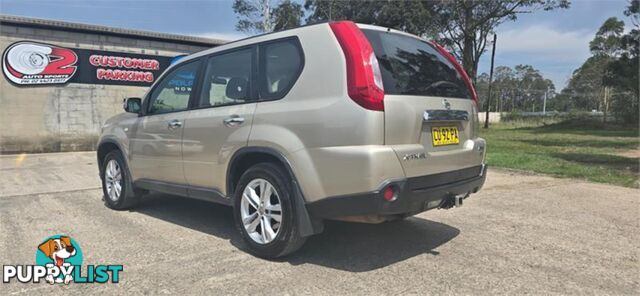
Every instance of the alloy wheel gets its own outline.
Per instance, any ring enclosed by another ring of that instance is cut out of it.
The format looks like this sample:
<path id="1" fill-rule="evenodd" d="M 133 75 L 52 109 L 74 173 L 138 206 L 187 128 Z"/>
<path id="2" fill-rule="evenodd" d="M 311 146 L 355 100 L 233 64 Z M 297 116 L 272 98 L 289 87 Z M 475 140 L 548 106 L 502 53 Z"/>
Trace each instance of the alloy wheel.
<path id="1" fill-rule="evenodd" d="M 120 198 L 122 191 L 122 172 L 119 164 L 115 159 L 111 159 L 107 164 L 105 171 L 105 183 L 107 194 L 110 199 L 115 202 Z"/>
<path id="2" fill-rule="evenodd" d="M 249 236 L 255 242 L 259 244 L 267 244 L 273 241 L 280 231 L 282 220 L 282 210 L 280 197 L 274 186 L 267 180 L 258 178 L 249 182 L 243 191 L 240 207 L 242 223 Z"/>

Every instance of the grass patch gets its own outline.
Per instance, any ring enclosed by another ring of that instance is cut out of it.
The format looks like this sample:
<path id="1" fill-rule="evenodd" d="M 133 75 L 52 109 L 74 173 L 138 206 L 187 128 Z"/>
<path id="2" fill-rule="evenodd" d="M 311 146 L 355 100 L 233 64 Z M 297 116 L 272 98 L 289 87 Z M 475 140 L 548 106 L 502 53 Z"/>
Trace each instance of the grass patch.
<path id="1" fill-rule="evenodd" d="M 606 125 L 599 122 L 570 120 L 550 124 L 526 122 L 515 122 L 494 124 L 488 129 L 481 129 L 481 135 L 488 141 L 487 156 L 487 163 L 492 166 L 523 170 L 563 177 L 577 178 L 597 182 L 619 185 L 629 187 L 640 188 L 640 152 L 640 138 L 638 128 L 613 125 Z"/>

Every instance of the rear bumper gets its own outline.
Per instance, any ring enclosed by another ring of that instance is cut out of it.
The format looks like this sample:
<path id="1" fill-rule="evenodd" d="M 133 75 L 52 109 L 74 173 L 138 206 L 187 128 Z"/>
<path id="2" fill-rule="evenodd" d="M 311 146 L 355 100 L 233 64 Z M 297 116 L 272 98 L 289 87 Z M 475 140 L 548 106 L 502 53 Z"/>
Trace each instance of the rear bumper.
<path id="1" fill-rule="evenodd" d="M 449 197 L 468 193 L 474 193 L 481 189 L 486 179 L 486 165 L 482 165 L 455 171 L 386 182 L 376 191 L 340 196 L 331 197 L 307 204 L 307 209 L 312 216 L 323 218 L 332 218 L 371 215 L 411 215 L 442 206 Z M 384 200 L 382 190 L 390 185 L 396 186 L 398 190 L 397 199 L 391 202 Z"/>

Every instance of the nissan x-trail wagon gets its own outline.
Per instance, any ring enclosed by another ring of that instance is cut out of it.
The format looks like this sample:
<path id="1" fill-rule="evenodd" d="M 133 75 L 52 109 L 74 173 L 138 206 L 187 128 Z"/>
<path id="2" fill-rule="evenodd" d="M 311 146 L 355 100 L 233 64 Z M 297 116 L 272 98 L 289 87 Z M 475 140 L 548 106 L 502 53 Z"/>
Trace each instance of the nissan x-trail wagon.
<path id="1" fill-rule="evenodd" d="M 109 119 L 102 128 L 97 154 L 106 207 L 119 210 L 131 207 L 147 192 L 154 191 L 221 203 L 233 207 L 235 224 L 250 252 L 261 257 L 272 258 L 286 255 L 300 248 L 308 236 L 321 232 L 326 219 L 376 223 L 400 219 L 432 209 L 457 207 L 467 197 L 481 188 L 485 180 L 485 141 L 478 137 L 477 96 L 469 79 L 455 59 L 439 45 L 409 34 L 385 28 L 341 21 L 311 25 L 236 41 L 188 56 L 168 68 L 143 97 L 124 99 L 125 113 Z"/>

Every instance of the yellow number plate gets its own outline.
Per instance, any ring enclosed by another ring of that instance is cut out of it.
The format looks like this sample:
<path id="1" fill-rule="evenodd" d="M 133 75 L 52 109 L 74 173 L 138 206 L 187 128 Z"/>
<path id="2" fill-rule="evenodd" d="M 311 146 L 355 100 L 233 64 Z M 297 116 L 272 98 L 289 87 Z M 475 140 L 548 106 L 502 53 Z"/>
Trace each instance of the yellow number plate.
<path id="1" fill-rule="evenodd" d="M 457 127 L 432 127 L 432 140 L 433 146 L 454 145 L 459 143 L 459 133 Z"/>

